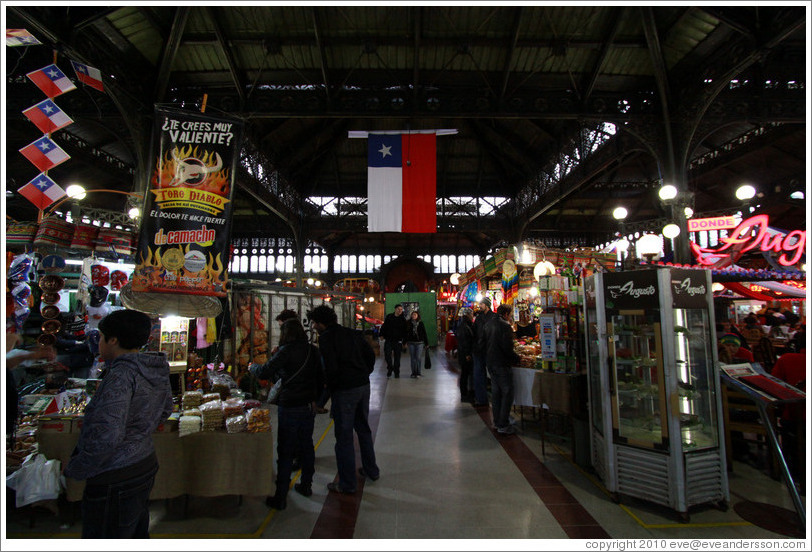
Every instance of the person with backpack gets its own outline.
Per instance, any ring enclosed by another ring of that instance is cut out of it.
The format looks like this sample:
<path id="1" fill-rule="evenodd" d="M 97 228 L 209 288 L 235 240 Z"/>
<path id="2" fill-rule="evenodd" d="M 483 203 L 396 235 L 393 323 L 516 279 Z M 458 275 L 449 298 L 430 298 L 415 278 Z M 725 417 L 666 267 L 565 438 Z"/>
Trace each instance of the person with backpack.
<path id="1" fill-rule="evenodd" d="M 357 487 L 356 468 L 353 431 L 357 435 L 361 454 L 362 467 L 357 470 L 359 475 L 376 481 L 380 476 L 373 444 L 372 434 L 368 419 L 369 415 L 370 389 L 369 376 L 374 369 L 375 353 L 360 331 L 340 326 L 337 322 L 337 316 L 333 308 L 327 305 L 320 305 L 311 311 L 309 318 L 319 335 L 319 348 L 325 371 L 325 377 L 332 396 L 331 416 L 334 420 L 336 442 L 335 446 L 338 480 L 326 485 L 329 491 L 345 494 L 355 494 Z"/>

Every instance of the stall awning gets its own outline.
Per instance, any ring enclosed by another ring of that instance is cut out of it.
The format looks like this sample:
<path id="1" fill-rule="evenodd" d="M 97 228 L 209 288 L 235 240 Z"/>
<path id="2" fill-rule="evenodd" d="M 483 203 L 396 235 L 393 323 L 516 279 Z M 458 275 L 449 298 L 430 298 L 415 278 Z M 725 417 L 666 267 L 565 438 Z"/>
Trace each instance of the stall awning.
<path id="1" fill-rule="evenodd" d="M 806 289 L 791 285 L 774 282 L 760 282 L 757 284 L 747 282 L 743 283 L 733 282 L 723 282 L 725 288 L 736 294 L 747 298 L 766 302 L 780 300 L 797 300 L 806 298 Z"/>

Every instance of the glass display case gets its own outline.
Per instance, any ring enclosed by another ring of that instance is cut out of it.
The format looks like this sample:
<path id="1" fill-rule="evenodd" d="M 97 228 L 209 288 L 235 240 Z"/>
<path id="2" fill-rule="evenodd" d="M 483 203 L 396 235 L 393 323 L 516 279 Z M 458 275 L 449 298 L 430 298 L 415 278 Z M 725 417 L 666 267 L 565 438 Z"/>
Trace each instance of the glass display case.
<path id="1" fill-rule="evenodd" d="M 709 271 L 670 268 L 596 274 L 585 281 L 585 311 L 593 466 L 614 497 L 629 495 L 672 507 L 686 520 L 689 506 L 710 502 L 726 508 L 729 497 L 722 428 L 720 381 L 716 356 L 714 319 L 710 275 Z"/>
<path id="2" fill-rule="evenodd" d="M 188 337 L 189 319 L 187 318 L 174 316 L 167 316 L 160 319 L 161 324 L 160 333 L 159 349 L 167 354 L 167 358 L 170 368 L 170 372 L 185 372 L 187 365 L 189 335 Z"/>

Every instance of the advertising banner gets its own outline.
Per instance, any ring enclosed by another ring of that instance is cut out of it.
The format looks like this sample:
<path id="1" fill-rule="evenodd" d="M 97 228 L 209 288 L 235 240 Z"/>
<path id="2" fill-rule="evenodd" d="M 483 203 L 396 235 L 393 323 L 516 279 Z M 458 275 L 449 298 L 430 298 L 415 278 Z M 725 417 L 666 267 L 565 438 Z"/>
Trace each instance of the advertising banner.
<path id="1" fill-rule="evenodd" d="M 151 149 L 152 170 L 147 188 L 132 286 L 134 292 L 160 292 L 218 296 L 226 296 L 230 227 L 236 168 L 242 141 L 243 123 L 237 120 L 165 108 L 156 108 Z"/>
<path id="2" fill-rule="evenodd" d="M 608 273 L 604 275 L 604 293 L 606 308 L 610 310 L 631 309 L 659 309 L 659 294 L 656 270 L 638 270 L 615 273 Z"/>
<path id="3" fill-rule="evenodd" d="M 539 338 L 541 349 L 541 356 L 543 360 L 556 360 L 556 346 L 555 323 L 555 319 L 553 314 L 543 314 L 539 316 Z"/>

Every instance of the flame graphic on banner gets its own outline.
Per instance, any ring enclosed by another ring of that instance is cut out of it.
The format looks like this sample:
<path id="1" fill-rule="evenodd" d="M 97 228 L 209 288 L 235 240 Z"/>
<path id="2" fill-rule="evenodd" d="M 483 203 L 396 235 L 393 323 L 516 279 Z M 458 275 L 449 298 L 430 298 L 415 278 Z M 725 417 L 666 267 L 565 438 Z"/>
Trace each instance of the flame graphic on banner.
<path id="1" fill-rule="evenodd" d="M 151 184 L 154 189 L 182 186 L 192 187 L 197 190 L 214 193 L 225 197 L 229 196 L 229 169 L 222 169 L 223 161 L 218 153 L 205 151 L 201 154 L 196 147 L 188 146 L 183 148 L 174 148 L 165 152 L 162 159 L 159 159 L 156 165 Z"/>
<path id="2" fill-rule="evenodd" d="M 210 253 L 205 267 L 199 271 L 192 272 L 182 266 L 175 270 L 168 269 L 164 266 L 160 247 L 154 248 L 146 247 L 146 259 L 141 253 L 139 262 L 133 274 L 133 289 L 137 291 L 170 291 L 174 289 L 185 290 L 225 292 L 229 279 L 228 274 L 224 267 L 220 252 L 215 257 Z M 163 257 L 167 256 L 172 249 L 176 250 L 182 259 L 191 249 L 190 244 L 183 246 L 168 248 L 163 252 Z"/>

